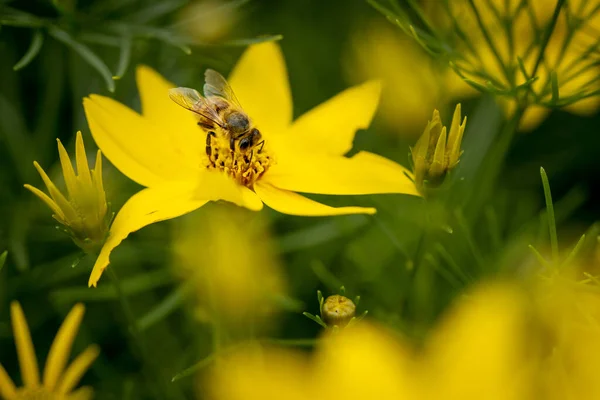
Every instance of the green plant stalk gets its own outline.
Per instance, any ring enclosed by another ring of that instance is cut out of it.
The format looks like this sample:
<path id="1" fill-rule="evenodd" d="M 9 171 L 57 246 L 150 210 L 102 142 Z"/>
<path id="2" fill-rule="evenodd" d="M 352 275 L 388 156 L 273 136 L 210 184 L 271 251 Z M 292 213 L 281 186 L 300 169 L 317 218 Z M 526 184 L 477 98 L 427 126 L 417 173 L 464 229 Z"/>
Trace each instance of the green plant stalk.
<path id="1" fill-rule="evenodd" d="M 124 315 L 129 326 L 129 331 L 134 343 L 138 350 L 146 367 L 150 369 L 151 374 L 148 374 L 147 379 L 154 386 L 155 394 L 160 394 L 161 399 L 169 399 L 169 391 L 164 382 L 158 369 L 150 355 L 149 351 L 139 329 L 138 323 L 133 312 L 129 301 L 122 287 L 119 279 L 114 267 L 109 267 L 107 270 L 110 277 L 117 292 L 118 299 Z"/>
<path id="2" fill-rule="evenodd" d="M 550 238 L 552 255 L 552 259 L 554 266 L 559 266 L 559 252 L 557 236 L 556 223 L 551 191 L 547 175 L 543 167 L 541 167 L 540 172 L 542 181 L 546 204 L 548 225 Z"/>

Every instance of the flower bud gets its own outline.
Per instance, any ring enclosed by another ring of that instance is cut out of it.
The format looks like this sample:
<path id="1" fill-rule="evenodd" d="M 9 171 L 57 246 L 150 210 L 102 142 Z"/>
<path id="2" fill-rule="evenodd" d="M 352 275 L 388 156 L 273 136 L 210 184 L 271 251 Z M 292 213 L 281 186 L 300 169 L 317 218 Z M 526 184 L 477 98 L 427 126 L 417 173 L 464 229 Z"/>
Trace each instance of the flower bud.
<path id="1" fill-rule="evenodd" d="M 345 327 L 355 315 L 356 307 L 353 301 L 341 295 L 333 295 L 328 297 L 327 297 L 322 306 L 321 315 L 322 320 L 329 326 Z"/>
<path id="2" fill-rule="evenodd" d="M 415 183 L 417 187 L 422 194 L 429 188 L 435 188 L 442 184 L 447 173 L 456 167 L 462 154 L 461 147 L 462 138 L 466 124 L 466 116 L 463 120 L 461 125 L 461 105 L 458 103 L 455 110 L 449 134 L 446 127 L 442 125 L 441 119 L 438 110 L 434 110 L 432 118 L 428 123 L 422 135 L 411 150 L 413 162 L 413 170 L 415 177 Z"/>
<path id="3" fill-rule="evenodd" d="M 60 191 L 37 162 L 33 164 L 42 177 L 50 196 L 38 189 L 28 184 L 24 186 L 46 203 L 53 213 L 53 217 L 60 223 L 78 246 L 87 253 L 94 253 L 102 247 L 108 232 L 111 216 L 108 211 L 102 178 L 102 162 L 100 150 L 97 152 L 96 161 L 94 170 L 89 168 L 81 133 L 78 131 L 76 139 L 76 160 L 77 174 L 71 163 L 71 159 L 59 139 L 58 148 L 61 165 L 67 192 L 66 196 Z"/>

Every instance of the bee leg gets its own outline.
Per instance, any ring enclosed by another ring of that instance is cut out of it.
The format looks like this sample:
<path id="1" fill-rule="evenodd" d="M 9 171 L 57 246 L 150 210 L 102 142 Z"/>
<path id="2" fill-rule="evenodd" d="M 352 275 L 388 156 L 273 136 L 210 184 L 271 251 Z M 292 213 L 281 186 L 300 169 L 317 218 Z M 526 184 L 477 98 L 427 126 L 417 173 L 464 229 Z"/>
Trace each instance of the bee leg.
<path id="1" fill-rule="evenodd" d="M 212 137 L 214 137 L 216 136 L 215 132 L 211 131 L 209 131 L 206 137 L 206 153 L 209 158 L 212 156 L 212 152 L 211 141 Z"/>
<path id="2" fill-rule="evenodd" d="M 233 153 L 235 150 L 235 139 L 232 135 L 230 138 L 230 149 Z"/>
<path id="3" fill-rule="evenodd" d="M 261 153 L 262 150 L 264 146 L 265 141 L 264 140 L 262 141 L 259 143 L 258 142 L 258 146 L 260 146 L 260 147 L 257 152 L 257 153 Z"/>

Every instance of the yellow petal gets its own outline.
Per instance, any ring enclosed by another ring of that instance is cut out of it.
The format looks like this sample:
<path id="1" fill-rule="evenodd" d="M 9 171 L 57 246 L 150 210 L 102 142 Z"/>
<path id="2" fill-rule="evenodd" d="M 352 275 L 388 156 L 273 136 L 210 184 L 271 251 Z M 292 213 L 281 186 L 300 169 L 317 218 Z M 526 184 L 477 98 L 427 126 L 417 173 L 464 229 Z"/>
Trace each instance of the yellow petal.
<path id="1" fill-rule="evenodd" d="M 71 199 L 78 197 L 77 188 L 77 182 L 75 173 L 69 156 L 61 141 L 57 138 L 59 157 L 65 182 L 69 195 Z"/>
<path id="2" fill-rule="evenodd" d="M 196 190 L 194 197 L 207 201 L 215 201 L 222 200 L 234 203 L 239 206 L 247 208 L 254 211 L 258 211 L 263 208 L 263 204 L 261 200 L 256 194 L 246 187 L 239 184 L 225 174 L 217 171 L 207 171 L 198 175 Z"/>
<path id="3" fill-rule="evenodd" d="M 66 224 L 65 216 L 61 209 L 58 206 L 50 197 L 40 190 L 28 184 L 25 184 L 24 187 L 40 198 L 52 211 L 59 222 Z"/>
<path id="4" fill-rule="evenodd" d="M 37 170 L 45 184 L 53 200 L 60 209 L 66 221 L 73 221 L 77 219 L 77 215 L 74 209 L 70 203 L 65 197 L 58 189 L 50 179 L 46 173 L 36 161 L 34 161 L 34 166 Z"/>
<path id="5" fill-rule="evenodd" d="M 314 368 L 314 372 L 320 383 L 321 399 L 419 399 L 412 392 L 411 359 L 409 350 L 404 348 L 390 335 L 381 329 L 362 323 L 352 328 L 342 331 L 338 334 L 324 338 L 322 348 L 318 351 Z"/>
<path id="6" fill-rule="evenodd" d="M 78 383 L 81 378 L 89 368 L 95 359 L 99 356 L 100 351 L 99 346 L 93 345 L 86 348 L 67 368 L 61 380 L 56 389 L 56 393 L 59 394 L 64 395 L 70 392 Z"/>
<path id="7" fill-rule="evenodd" d="M 11 312 L 12 324 L 23 383 L 27 387 L 38 387 L 40 383 L 38 366 L 34 348 L 28 326 L 20 304 L 14 300 L 11 304 Z"/>
<path id="8" fill-rule="evenodd" d="M 413 182 L 407 177 L 411 175 L 408 170 L 398 164 L 372 153 L 360 152 L 351 158 L 336 156 L 320 156 L 300 155 L 296 158 L 282 160 L 267 171 L 261 180 L 278 188 L 297 192 L 338 195 L 356 195 L 386 193 L 403 193 L 417 195 L 417 191 Z"/>
<path id="9" fill-rule="evenodd" d="M 98 219 L 102 218 L 105 214 L 107 210 L 106 196 L 103 185 L 102 168 L 102 154 L 100 149 L 97 152 L 94 170 L 92 175 L 96 193 L 98 197 L 97 199 L 98 209 Z"/>
<path id="10" fill-rule="evenodd" d="M 2 365 L 0 363 L 0 397 L 7 400 L 11 400 L 16 399 L 16 388 L 13 382 Z"/>
<path id="11" fill-rule="evenodd" d="M 277 188 L 269 184 L 258 181 L 255 185 L 255 191 L 264 203 L 274 210 L 285 214 L 303 216 L 323 216 L 353 214 L 373 214 L 377 211 L 373 208 L 353 207 L 344 207 L 336 208 L 325 205 L 309 199 L 296 193 Z"/>
<path id="12" fill-rule="evenodd" d="M 519 123 L 519 130 L 527 132 L 536 129 L 546 118 L 550 114 L 550 109 L 542 106 L 533 105 L 527 108 L 524 113 Z"/>
<path id="13" fill-rule="evenodd" d="M 93 389 L 92 388 L 88 386 L 84 386 L 69 394 L 69 400 L 89 400 L 93 399 L 94 395 Z"/>
<path id="14" fill-rule="evenodd" d="M 380 83 L 376 81 L 371 81 L 345 90 L 334 97 L 309 111 L 296 120 L 286 134 L 286 138 L 292 148 L 302 147 L 314 153 L 321 153 L 333 155 L 342 155 L 348 152 L 352 147 L 356 130 L 368 128 L 377 108 L 381 89 Z"/>
<path id="15" fill-rule="evenodd" d="M 242 107 L 265 136 L 281 134 L 290 124 L 292 120 L 292 103 L 285 61 L 279 46 L 272 41 L 250 46 L 244 53 L 230 75 L 228 80 Z"/>
<path id="16" fill-rule="evenodd" d="M 141 185 L 148 186 L 155 186 L 167 181 L 184 180 L 186 176 L 196 173 L 190 166 L 186 165 L 180 151 L 173 146 L 168 136 L 172 132 L 162 129 L 125 106 L 109 98 L 96 95 L 84 99 L 84 107 L 89 126 L 93 136 L 98 146 L 109 160 L 124 174 Z M 202 151 L 200 146 L 198 153 Z"/>
<path id="17" fill-rule="evenodd" d="M 95 286 L 105 268 L 108 266 L 110 253 L 131 233 L 153 223 L 173 218 L 190 212 L 205 204 L 207 200 L 193 198 L 192 190 L 194 186 L 187 183 L 175 183 L 152 188 L 144 189 L 133 196 L 127 201 L 118 213 L 112 225 L 107 239 L 96 261 L 88 282 L 89 286 Z"/>
<path id="18" fill-rule="evenodd" d="M 77 172 L 78 178 L 85 188 L 91 189 L 91 177 L 88 163 L 82 136 L 80 131 L 78 131 L 76 137 L 76 156 Z"/>
<path id="19" fill-rule="evenodd" d="M 174 103 L 168 96 L 168 90 L 177 86 L 168 81 L 155 71 L 149 67 L 142 65 L 136 69 L 136 78 L 141 100 L 143 116 L 154 124 L 165 128 L 169 138 L 174 146 L 181 152 L 189 165 L 200 165 L 203 151 L 197 151 L 205 146 L 203 142 L 205 137 L 197 125 L 197 119 L 195 114 Z"/>
<path id="20" fill-rule="evenodd" d="M 43 384 L 46 389 L 53 390 L 56 385 L 65 366 L 68 360 L 73 342 L 84 314 L 84 305 L 80 303 L 75 305 L 65 319 L 56 336 L 50 349 L 44 370 Z"/>

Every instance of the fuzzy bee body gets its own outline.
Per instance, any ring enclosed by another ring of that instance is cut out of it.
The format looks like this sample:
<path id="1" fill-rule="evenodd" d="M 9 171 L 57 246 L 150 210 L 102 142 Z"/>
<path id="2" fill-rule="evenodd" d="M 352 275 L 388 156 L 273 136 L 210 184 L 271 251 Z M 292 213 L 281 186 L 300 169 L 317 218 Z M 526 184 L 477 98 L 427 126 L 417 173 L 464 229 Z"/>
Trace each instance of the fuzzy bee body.
<path id="1" fill-rule="evenodd" d="M 222 132 L 229 141 L 230 152 L 239 152 L 246 159 L 249 152 L 251 161 L 254 147 L 260 145 L 258 151 L 262 150 L 262 136 L 259 130 L 253 126 L 251 119 L 243 110 L 232 89 L 223 76 L 209 68 L 205 73 L 204 97 L 194 89 L 180 87 L 169 90 L 169 95 L 172 100 L 179 105 L 195 113 L 198 117 L 198 125 L 207 132 L 206 145 L 206 154 L 210 157 L 212 153 L 212 144 L 218 132 Z"/>

